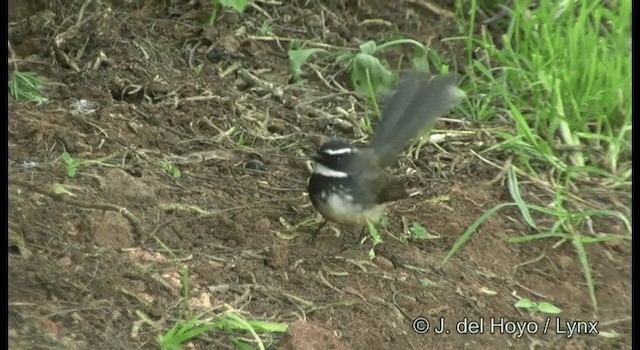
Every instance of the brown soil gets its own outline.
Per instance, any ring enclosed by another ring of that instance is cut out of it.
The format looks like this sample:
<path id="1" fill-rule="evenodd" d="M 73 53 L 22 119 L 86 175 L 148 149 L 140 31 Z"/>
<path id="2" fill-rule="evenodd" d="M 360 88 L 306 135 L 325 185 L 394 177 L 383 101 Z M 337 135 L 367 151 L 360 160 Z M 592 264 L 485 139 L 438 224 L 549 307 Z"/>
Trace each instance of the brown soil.
<path id="1" fill-rule="evenodd" d="M 349 1 L 259 3 L 241 16 L 226 12 L 215 27 L 205 26 L 209 1 L 116 1 L 109 7 L 92 2 L 82 10 L 53 2 L 9 2 L 13 61 L 22 71 L 34 71 L 51 83 L 46 93 L 51 102 L 40 105 L 9 101 L 9 308 L 10 348 L 120 349 L 157 348 L 155 337 L 167 331 L 181 315 L 182 285 L 179 264 L 188 267 L 190 288 L 189 311 L 218 314 L 233 307 L 247 318 L 292 323 L 302 318 L 320 328 L 296 327 L 284 346 L 281 334 L 272 339 L 272 348 L 311 349 L 315 338 L 334 338 L 332 348 L 375 349 L 588 349 L 631 348 L 631 249 L 626 243 L 588 244 L 599 309 L 594 311 L 573 244 L 546 239 L 518 245 L 503 240 L 529 232 L 517 211 L 509 209 L 491 218 L 448 264 L 440 265 L 458 236 L 487 209 L 511 199 L 502 181 L 491 181 L 501 173 L 470 152 L 486 147 L 476 140 L 452 141 L 426 147 L 411 165 L 420 171 L 406 179 L 411 187 L 421 189 L 418 195 L 393 206 L 374 260 L 368 261 L 369 241 L 354 247 L 355 233 L 343 227 L 338 238 L 327 228 L 312 247 L 305 242 L 315 225 L 300 226 L 294 238 L 286 228 L 316 215 L 304 193 L 307 171 L 303 154 L 311 152 L 323 136 L 355 137 L 359 133 L 338 108 L 364 115 L 364 100 L 339 91 L 337 84 L 349 87 L 343 68 L 318 55 L 305 69 L 307 84 L 291 84 L 286 53 L 291 41 L 275 40 L 259 30 L 267 22 L 277 36 L 322 42 L 338 47 L 357 47 L 360 41 L 404 36 L 428 43 L 453 64 L 457 48 L 440 41 L 458 33 L 446 12 L 437 14 L 418 1 L 397 2 Z M 546 318 L 513 308 L 518 296 L 552 303 L 563 309 L 560 320 L 598 321 L 600 334 L 569 337 L 556 333 L 555 317 L 546 335 L 541 331 Z M 489 334 L 491 318 L 540 324 L 540 332 L 525 335 Z M 452 331 L 448 334 L 416 334 L 410 326 L 416 317 L 444 318 Z M 190 342 L 194 348 L 233 348 L 230 332 L 211 332 Z M 396 239 L 412 222 L 421 222 L 435 239 L 405 241 Z M 453 325 L 465 319 L 485 319 L 484 334 L 459 334 Z M 80 165 L 76 177 L 69 177 L 61 155 L 65 150 L 75 157 L 104 163 Z M 553 195 L 531 184 L 523 184 L 523 193 L 532 200 L 548 204 Z M 625 229 L 615 222 L 593 223 L 597 232 L 623 233 Z M 176 162 L 182 176 L 173 178 L 158 166 L 161 160 Z M 594 195 L 589 200 L 613 209 L 618 195 Z M 376 17 L 390 22 L 390 26 L 360 23 Z M 438 129 L 460 128 L 461 124 L 440 122 Z M 616 331 L 621 337 L 610 341 L 601 333 Z M 452 2 L 442 0 L 440 8 L 451 12 Z M 209 215 L 197 215 L 188 205 L 208 211 Z M 171 249 L 181 263 L 176 263 L 162 245 Z M 59 184 L 74 195 L 59 195 Z"/>

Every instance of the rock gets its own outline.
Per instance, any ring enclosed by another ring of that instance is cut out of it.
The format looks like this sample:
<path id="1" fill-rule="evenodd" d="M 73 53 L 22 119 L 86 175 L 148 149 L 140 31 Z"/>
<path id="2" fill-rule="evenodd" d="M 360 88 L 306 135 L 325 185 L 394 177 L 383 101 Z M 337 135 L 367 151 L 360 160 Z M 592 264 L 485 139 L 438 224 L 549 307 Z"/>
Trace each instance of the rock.
<path id="1" fill-rule="evenodd" d="M 274 269 L 286 269 L 289 265 L 289 246 L 284 244 L 276 244 L 270 251 L 266 259 L 265 264 L 270 267 Z"/>

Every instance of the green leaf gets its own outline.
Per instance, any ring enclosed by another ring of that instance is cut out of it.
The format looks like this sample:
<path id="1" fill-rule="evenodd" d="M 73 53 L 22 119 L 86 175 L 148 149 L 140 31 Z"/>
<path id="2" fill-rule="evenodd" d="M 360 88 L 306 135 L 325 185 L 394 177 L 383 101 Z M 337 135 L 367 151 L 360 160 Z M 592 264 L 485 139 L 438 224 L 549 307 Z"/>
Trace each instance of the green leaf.
<path id="1" fill-rule="evenodd" d="M 9 84 L 10 93 L 16 100 L 20 100 L 39 103 L 38 104 L 47 102 L 49 100 L 42 95 L 42 90 L 47 84 L 33 72 L 26 72 L 14 71 Z"/>
<path id="2" fill-rule="evenodd" d="M 172 164 L 168 162 L 164 161 L 158 161 L 157 164 L 161 169 L 171 176 L 176 179 L 181 177 L 181 172 L 179 168 Z"/>
<path id="3" fill-rule="evenodd" d="M 527 298 L 523 298 L 517 301 L 514 307 L 526 309 L 530 309 L 535 307 L 535 303 L 529 299 Z"/>
<path id="4" fill-rule="evenodd" d="M 426 228 L 420 224 L 418 223 L 413 223 L 409 228 L 409 230 L 412 236 L 417 239 L 424 239 L 428 238 L 428 234 Z"/>
<path id="5" fill-rule="evenodd" d="M 423 286 L 427 287 L 433 285 L 433 282 L 430 280 L 426 278 L 422 278 L 424 279 L 419 279 L 419 282 L 421 286 Z"/>
<path id="6" fill-rule="evenodd" d="M 511 195 L 518 207 L 524 219 L 532 228 L 537 229 L 537 226 L 530 213 L 528 206 L 524 201 L 521 196 L 518 181 L 513 167 L 511 165 L 507 172 L 507 180 L 509 191 Z"/>
<path id="7" fill-rule="evenodd" d="M 559 314 L 563 311 L 561 309 L 550 303 L 546 302 L 542 302 L 538 304 L 538 308 L 540 312 L 551 314 Z"/>
<path id="8" fill-rule="evenodd" d="M 368 41 L 362 44 L 359 46 L 361 53 L 368 55 L 373 55 L 375 51 L 377 46 L 375 41 Z"/>
<path id="9" fill-rule="evenodd" d="M 349 63 L 355 58 L 355 54 L 354 54 L 350 52 L 343 52 L 339 54 L 338 54 L 336 58 L 336 62 L 339 63 Z"/>
<path id="10" fill-rule="evenodd" d="M 289 50 L 288 54 L 289 58 L 290 69 L 292 74 L 297 81 L 302 73 L 301 68 L 312 55 L 319 52 L 326 52 L 326 50 L 319 48 L 310 48 L 306 49 L 297 49 Z"/>
<path id="11" fill-rule="evenodd" d="M 354 86 L 354 90 L 359 93 L 366 95 L 369 91 L 369 83 L 373 87 L 373 91 L 377 94 L 380 90 L 381 87 L 388 88 L 392 86 L 395 80 L 395 76 L 377 57 L 362 53 L 357 53 L 352 63 L 352 69 L 350 73 L 351 79 Z"/>
<path id="12" fill-rule="evenodd" d="M 248 5 L 248 0 L 218 0 L 219 3 L 224 7 L 233 9 L 239 13 L 242 14 Z"/>
<path id="13" fill-rule="evenodd" d="M 68 152 L 64 151 L 62 155 L 62 159 L 65 163 L 67 165 L 66 168 L 67 176 L 72 178 L 76 176 L 77 174 L 78 169 L 79 165 L 83 162 L 82 159 L 75 158 L 71 156 Z"/>

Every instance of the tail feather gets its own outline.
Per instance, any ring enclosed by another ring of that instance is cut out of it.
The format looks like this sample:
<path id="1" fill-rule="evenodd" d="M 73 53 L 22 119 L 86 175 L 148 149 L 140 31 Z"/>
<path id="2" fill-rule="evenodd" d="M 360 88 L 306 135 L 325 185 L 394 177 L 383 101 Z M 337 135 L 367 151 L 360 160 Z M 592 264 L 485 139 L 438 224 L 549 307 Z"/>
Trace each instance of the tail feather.
<path id="1" fill-rule="evenodd" d="M 428 81 L 428 74 L 418 72 L 410 72 L 402 77 L 394 94 L 387 102 L 383 110 L 382 117 L 371 142 L 371 146 L 376 154 L 381 165 L 386 166 L 393 162 L 395 155 L 403 150 L 407 142 L 418 135 L 425 129 L 432 126 L 438 118 L 444 115 L 452 108 L 458 104 L 463 96 L 463 92 L 457 88 L 455 76 L 449 74 L 437 76 Z"/>

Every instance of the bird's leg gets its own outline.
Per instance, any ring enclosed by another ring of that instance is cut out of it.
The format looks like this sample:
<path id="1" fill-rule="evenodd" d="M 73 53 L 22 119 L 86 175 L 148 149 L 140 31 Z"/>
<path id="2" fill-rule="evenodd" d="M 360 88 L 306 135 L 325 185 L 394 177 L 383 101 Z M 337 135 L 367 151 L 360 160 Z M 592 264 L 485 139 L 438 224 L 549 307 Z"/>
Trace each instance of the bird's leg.
<path id="1" fill-rule="evenodd" d="M 316 237 L 319 232 L 327 223 L 326 219 L 325 221 L 324 219 L 323 221 L 311 235 L 308 241 L 306 242 L 309 244 L 314 244 L 316 239 Z"/>

